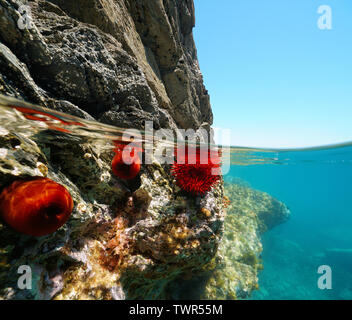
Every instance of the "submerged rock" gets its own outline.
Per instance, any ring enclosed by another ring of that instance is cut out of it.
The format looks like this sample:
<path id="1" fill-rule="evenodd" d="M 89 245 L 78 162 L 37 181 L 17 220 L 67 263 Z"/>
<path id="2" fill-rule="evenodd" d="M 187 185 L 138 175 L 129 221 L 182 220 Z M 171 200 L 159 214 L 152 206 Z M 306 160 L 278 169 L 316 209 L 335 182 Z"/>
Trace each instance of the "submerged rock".
<path id="1" fill-rule="evenodd" d="M 241 299 L 249 297 L 252 291 L 259 289 L 258 282 L 258 272 L 263 269 L 261 257 L 262 247 L 260 236 L 261 234 L 279 224 L 283 223 L 288 219 L 290 212 L 286 206 L 268 194 L 237 184 L 225 183 L 225 196 L 232 200 L 227 208 L 227 212 L 224 224 L 224 234 L 214 261 L 208 267 L 209 278 L 207 279 L 202 297 L 206 299 Z"/>

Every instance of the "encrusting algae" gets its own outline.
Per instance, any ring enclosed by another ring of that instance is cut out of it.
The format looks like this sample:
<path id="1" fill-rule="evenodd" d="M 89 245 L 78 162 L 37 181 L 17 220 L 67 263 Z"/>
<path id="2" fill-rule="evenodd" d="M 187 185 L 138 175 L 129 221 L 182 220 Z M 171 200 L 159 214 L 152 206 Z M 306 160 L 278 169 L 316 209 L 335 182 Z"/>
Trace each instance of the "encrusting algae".
<path id="1" fill-rule="evenodd" d="M 64 274 L 65 283 L 62 292 L 55 297 L 55 299 L 82 299 L 86 300 L 95 299 L 102 299 L 106 300 L 115 299 L 114 294 L 120 290 L 120 278 L 126 266 L 125 259 L 129 254 L 130 244 L 130 240 L 126 233 L 127 222 L 125 218 L 118 216 L 110 222 L 107 222 L 99 225 L 96 230 L 89 232 L 90 236 L 90 240 L 86 242 L 86 249 L 88 250 L 87 259 L 83 265 L 79 264 L 71 267 Z"/>

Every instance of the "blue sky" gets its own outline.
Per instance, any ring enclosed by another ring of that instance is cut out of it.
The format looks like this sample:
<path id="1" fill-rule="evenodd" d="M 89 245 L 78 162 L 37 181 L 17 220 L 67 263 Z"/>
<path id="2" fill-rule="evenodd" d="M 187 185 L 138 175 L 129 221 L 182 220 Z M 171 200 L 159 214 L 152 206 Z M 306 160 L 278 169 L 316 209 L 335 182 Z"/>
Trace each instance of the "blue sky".
<path id="1" fill-rule="evenodd" d="M 194 32 L 200 66 L 206 86 L 209 92 L 214 116 L 214 127 L 231 129 L 232 144 L 238 146 L 285 148 L 315 146 L 352 141 L 352 0 L 346 0 L 207 0 L 195 0 L 196 18 L 196 26 Z M 320 30 L 317 23 L 320 16 L 317 9 L 322 5 L 330 5 L 332 12 L 332 30 Z"/>

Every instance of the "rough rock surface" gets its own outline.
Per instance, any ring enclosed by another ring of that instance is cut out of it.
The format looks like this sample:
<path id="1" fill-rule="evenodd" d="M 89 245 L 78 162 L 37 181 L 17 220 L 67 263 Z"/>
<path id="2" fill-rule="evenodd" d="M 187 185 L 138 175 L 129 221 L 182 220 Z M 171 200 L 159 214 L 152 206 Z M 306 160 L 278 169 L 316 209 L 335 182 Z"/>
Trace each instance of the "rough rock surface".
<path id="1" fill-rule="evenodd" d="M 211 261 L 203 265 L 200 272 L 187 281 L 173 283 L 173 298 L 200 299 L 244 299 L 249 297 L 253 290 L 259 289 L 258 280 L 258 274 L 263 268 L 261 257 L 262 249 L 261 234 L 271 228 L 286 221 L 291 213 L 284 204 L 266 193 L 252 189 L 236 179 L 226 178 L 232 182 L 225 182 L 223 204 L 226 212 L 223 235 L 216 254 Z"/>
<path id="2" fill-rule="evenodd" d="M 73 1 L 57 0 L 45 1 L 41 0 L 29 1 L 30 13 L 20 11 L 25 1 L 0 0 L 0 93 L 10 95 L 51 108 L 81 116 L 88 114 L 101 121 L 122 127 L 143 128 L 144 120 L 153 120 L 155 128 L 190 128 L 197 129 L 204 123 L 212 124 L 212 114 L 208 97 L 199 68 L 192 33 L 194 22 L 194 12 L 193 1 L 170 0 L 166 1 L 98 0 Z M 32 20 L 29 28 L 19 28 L 18 22 L 26 23 L 26 13 Z"/>
<path id="3" fill-rule="evenodd" d="M 289 218 L 290 212 L 286 205 L 266 193 L 252 189 L 247 186 L 226 182 L 224 187 L 225 191 L 225 197 L 232 199 L 227 208 L 227 213 L 224 224 L 224 234 L 215 259 L 216 263 L 206 283 L 205 289 L 203 292 L 203 298 L 208 299 L 243 299 L 249 297 L 252 291 L 259 289 L 258 282 L 258 273 L 263 267 L 261 260 L 262 245 L 260 237 L 262 233 L 284 222 Z"/>

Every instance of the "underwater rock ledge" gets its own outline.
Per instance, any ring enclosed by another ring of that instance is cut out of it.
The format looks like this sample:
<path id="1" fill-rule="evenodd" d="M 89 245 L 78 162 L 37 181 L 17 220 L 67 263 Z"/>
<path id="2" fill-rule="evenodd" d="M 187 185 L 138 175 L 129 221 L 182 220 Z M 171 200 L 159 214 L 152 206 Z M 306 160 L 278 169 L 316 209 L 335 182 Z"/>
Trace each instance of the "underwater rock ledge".
<path id="1" fill-rule="evenodd" d="M 201 271 L 190 279 L 183 279 L 172 284 L 173 299 L 206 299 L 219 300 L 230 299 L 234 300 L 249 298 L 253 290 L 259 290 L 258 274 L 263 268 L 261 257 L 262 250 L 261 235 L 270 229 L 289 220 L 290 210 L 281 202 L 264 192 L 258 191 L 251 188 L 238 179 L 227 177 L 224 186 L 223 206 L 226 213 L 224 222 L 222 238 L 215 256 L 207 263 L 203 265 Z"/>
<path id="2" fill-rule="evenodd" d="M 201 296 L 205 299 L 244 299 L 249 297 L 253 290 L 259 290 L 258 279 L 258 273 L 264 268 L 262 263 L 261 254 L 262 250 L 261 235 L 265 232 L 276 226 L 285 222 L 289 219 L 290 212 L 286 205 L 264 192 L 259 191 L 242 184 L 226 182 L 224 188 L 225 198 L 232 199 L 227 208 L 227 212 L 224 223 L 224 234 L 215 258 L 216 264 L 210 268 L 210 274 L 205 286 L 204 290 Z"/>

